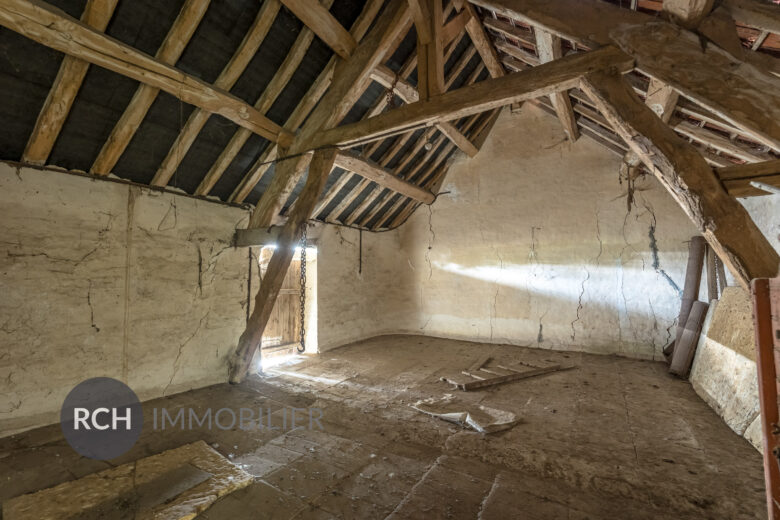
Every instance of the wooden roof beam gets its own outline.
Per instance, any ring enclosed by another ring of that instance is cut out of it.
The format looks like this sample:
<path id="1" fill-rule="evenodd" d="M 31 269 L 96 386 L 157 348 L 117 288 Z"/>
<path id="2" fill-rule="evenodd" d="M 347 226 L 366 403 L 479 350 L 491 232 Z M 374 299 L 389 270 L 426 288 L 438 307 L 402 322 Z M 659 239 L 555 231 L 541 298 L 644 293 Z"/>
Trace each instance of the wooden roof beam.
<path id="1" fill-rule="evenodd" d="M 391 0 L 389 4 L 365 39 L 359 44 L 351 58 L 340 62 L 335 70 L 330 88 L 308 118 L 286 153 L 292 158 L 276 163 L 275 173 L 270 185 L 263 194 L 250 219 L 250 227 L 266 227 L 273 224 L 285 202 L 305 171 L 309 159 L 308 154 L 298 155 L 319 146 L 312 146 L 313 138 L 324 129 L 332 127 L 343 118 L 369 84 L 371 71 L 379 65 L 395 41 L 411 27 L 411 19 L 406 3 L 399 0 Z"/>
<path id="2" fill-rule="evenodd" d="M 283 4 L 337 54 L 344 59 L 350 58 L 357 45 L 355 38 L 339 23 L 326 7 L 316 0 L 281 0 Z"/>
<path id="3" fill-rule="evenodd" d="M 558 91 L 550 95 L 550 100 L 558 118 L 569 140 L 573 142 L 577 140 L 579 136 L 576 123 L 572 109 L 571 102 L 567 92 L 563 91 Z M 562 57 L 562 47 L 560 38 L 538 27 L 534 29 L 536 40 L 537 51 L 541 63 L 548 63 Z"/>
<path id="4" fill-rule="evenodd" d="M 419 93 L 420 99 L 428 99 L 439 94 L 444 91 L 444 48 L 441 34 L 443 26 L 443 13 L 442 0 L 409 0 L 410 4 L 418 4 L 427 16 L 419 22 L 415 19 L 415 25 L 418 29 L 417 50 L 417 56 L 418 78 L 417 89 Z M 422 23 L 427 25 L 427 30 L 421 32 Z M 413 14 L 416 9 L 412 9 Z"/>
<path id="5" fill-rule="evenodd" d="M 552 33 L 590 49 L 615 44 L 636 60 L 636 67 L 645 74 L 671 86 L 683 96 L 696 102 L 740 129 L 745 135 L 780 152 L 780 80 L 765 71 L 740 61 L 715 46 L 707 46 L 703 51 L 699 36 L 675 25 L 636 11 L 620 8 L 609 3 L 590 0 L 473 0 L 474 4 L 490 9 L 502 15 L 528 24 L 540 26 Z M 684 67 L 675 66 L 684 62 Z"/>
<path id="6" fill-rule="evenodd" d="M 633 151 L 668 190 L 742 285 L 746 288 L 752 278 L 776 277 L 780 263 L 780 257 L 752 220 L 744 207 L 726 192 L 718 178 L 696 149 L 678 136 L 651 111 L 636 95 L 628 84 L 617 74 L 595 72 L 583 79 L 581 87 Z"/>
<path id="7" fill-rule="evenodd" d="M 339 60 L 336 56 L 333 56 L 306 93 L 285 123 L 285 128 L 295 130 L 300 127 L 324 95 L 331 83 L 336 65 Z M 278 157 L 278 145 L 274 143 L 266 148 L 244 176 L 229 198 L 230 202 L 243 202 L 268 171 L 272 162 Z M 365 5 L 360 15 L 353 25 L 350 31 L 356 41 L 360 42 L 373 22 L 384 0 L 369 0 Z"/>
<path id="8" fill-rule="evenodd" d="M 230 90 L 238 80 L 265 39 L 281 7 L 281 3 L 277 0 L 267 0 L 263 4 L 252 25 L 228 63 L 214 82 L 214 86 L 226 90 Z M 163 186 L 167 184 L 212 114 L 199 108 L 195 108 L 192 112 L 176 138 L 166 156 L 158 168 L 151 182 L 152 185 Z"/>
<path id="9" fill-rule="evenodd" d="M 476 48 L 489 72 L 491 78 L 497 78 L 503 76 L 505 72 L 492 43 L 485 31 L 480 18 L 477 14 L 474 6 L 464 0 L 455 0 L 455 6 L 457 11 L 464 10 L 469 13 L 469 19 L 465 27 L 473 44 Z"/>
<path id="10" fill-rule="evenodd" d="M 593 71 L 611 68 L 625 73 L 633 68 L 633 59 L 616 49 L 608 47 L 599 50 L 572 55 L 525 71 L 487 80 L 446 93 L 431 99 L 403 106 L 367 120 L 331 129 L 320 133 L 309 145 L 312 149 L 331 144 L 348 147 L 378 139 L 397 133 L 475 114 L 513 103 L 576 87 L 582 76 Z"/>
<path id="11" fill-rule="evenodd" d="M 71 108 L 89 67 L 89 62 L 77 58 L 66 54 L 62 61 L 57 75 L 37 119 L 35 126 L 29 138 L 22 156 L 22 162 L 30 164 L 43 165 L 48 158 Z M 108 24 L 115 9 L 118 0 L 88 0 L 81 18 L 82 22 L 100 32 L 104 31 Z"/>
<path id="12" fill-rule="evenodd" d="M 274 123 L 245 102 L 225 91 L 217 88 L 101 33 L 40 0 L 4 0 L 0 5 L 0 25 L 12 30 L 41 44 L 162 90 L 185 102 L 218 114 L 270 140 L 287 145 L 292 141 L 293 135 Z"/>
<path id="13" fill-rule="evenodd" d="M 254 355 L 261 342 L 262 336 L 270 317 L 283 282 L 295 253 L 295 247 L 318 199 L 333 165 L 338 150 L 332 148 L 316 151 L 310 165 L 308 177 L 300 196 L 291 211 L 286 223 L 280 228 L 276 246 L 255 299 L 255 304 L 244 331 L 240 337 L 237 347 L 231 358 L 229 377 L 230 384 L 240 383 L 247 374 Z"/>
<path id="14" fill-rule="evenodd" d="M 132 139 L 158 94 L 161 89 L 142 83 L 137 89 L 125 110 L 101 149 L 90 170 L 92 174 L 109 175 Z M 177 17 L 157 53 L 155 58 L 161 62 L 170 65 L 175 65 L 198 26 L 209 5 L 209 0 L 188 0 L 182 7 Z"/>
<path id="15" fill-rule="evenodd" d="M 265 114 L 269 111 L 273 104 L 291 79 L 303 60 L 314 38 L 314 33 L 309 27 L 304 27 L 294 42 L 283 62 L 254 105 L 258 110 Z M 211 191 L 251 136 L 245 129 L 239 128 L 231 138 L 229 142 L 209 169 L 195 191 L 195 195 L 206 195 Z M 334 0 L 325 0 L 322 7 L 330 7 Z"/>
<path id="16" fill-rule="evenodd" d="M 388 68 L 382 65 L 376 68 L 371 75 L 373 79 L 387 88 L 393 88 L 397 95 L 406 103 L 414 103 L 420 100 L 417 89 L 405 80 L 401 78 L 396 79 L 395 74 Z M 450 122 L 443 122 L 436 125 L 438 129 L 460 149 L 470 157 L 474 157 L 478 152 L 477 148 L 460 132 Z"/>
<path id="17" fill-rule="evenodd" d="M 357 174 L 383 187 L 405 196 L 426 204 L 431 204 L 435 199 L 434 195 L 414 184 L 408 182 L 396 176 L 390 171 L 385 169 L 369 160 L 362 158 L 353 152 L 347 151 L 341 151 L 337 156 L 335 162 L 335 166 Z"/>
<path id="18" fill-rule="evenodd" d="M 723 167 L 717 169 L 716 171 L 721 181 L 730 194 L 735 197 L 744 197 L 768 195 L 768 193 L 751 185 L 752 180 L 767 184 L 771 186 L 780 187 L 780 158 L 768 161 L 756 163 Z"/>

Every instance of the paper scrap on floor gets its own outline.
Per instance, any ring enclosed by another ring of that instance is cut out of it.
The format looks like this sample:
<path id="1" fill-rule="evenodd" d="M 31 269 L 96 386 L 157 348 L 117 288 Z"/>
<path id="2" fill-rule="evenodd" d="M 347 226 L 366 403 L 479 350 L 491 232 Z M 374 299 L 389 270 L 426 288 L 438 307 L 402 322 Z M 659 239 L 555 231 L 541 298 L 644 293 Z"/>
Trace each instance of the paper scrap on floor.
<path id="1" fill-rule="evenodd" d="M 491 433 L 508 429 L 515 425 L 519 420 L 515 414 L 505 411 L 481 405 L 465 403 L 457 399 L 450 393 L 441 398 L 431 398 L 418 401 L 411 406 L 415 409 L 426 414 L 473 429 L 482 433 Z"/>

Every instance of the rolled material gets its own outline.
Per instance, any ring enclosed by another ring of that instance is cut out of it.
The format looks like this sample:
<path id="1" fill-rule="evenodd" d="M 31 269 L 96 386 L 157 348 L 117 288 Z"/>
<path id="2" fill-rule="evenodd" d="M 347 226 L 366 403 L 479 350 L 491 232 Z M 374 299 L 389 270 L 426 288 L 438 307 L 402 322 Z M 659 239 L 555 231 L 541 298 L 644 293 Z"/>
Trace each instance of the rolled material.
<path id="1" fill-rule="evenodd" d="M 689 246 L 689 256 L 686 271 L 686 276 L 681 305 L 676 332 L 675 344 L 679 346 L 681 337 L 693 305 L 698 298 L 705 251 L 706 247 L 706 242 L 702 236 L 696 236 L 691 239 Z"/>
<path id="2" fill-rule="evenodd" d="M 702 327 L 709 305 L 709 304 L 698 301 L 694 301 L 691 310 L 680 337 L 676 344 L 669 369 L 669 372 L 682 377 L 686 377 L 691 368 Z"/>

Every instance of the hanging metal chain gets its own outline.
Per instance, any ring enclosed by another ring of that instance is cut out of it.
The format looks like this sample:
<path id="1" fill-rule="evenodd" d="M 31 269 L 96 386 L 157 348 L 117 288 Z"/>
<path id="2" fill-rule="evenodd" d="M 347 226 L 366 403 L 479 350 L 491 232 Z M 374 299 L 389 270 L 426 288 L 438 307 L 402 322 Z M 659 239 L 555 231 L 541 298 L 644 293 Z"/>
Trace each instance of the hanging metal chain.
<path id="1" fill-rule="evenodd" d="M 298 352 L 301 353 L 305 352 L 305 314 L 306 292 L 306 259 L 307 237 L 307 224 L 304 222 L 302 229 L 300 244 L 301 251 L 300 260 L 301 258 L 300 269 L 300 327 L 299 344 L 297 348 Z"/>

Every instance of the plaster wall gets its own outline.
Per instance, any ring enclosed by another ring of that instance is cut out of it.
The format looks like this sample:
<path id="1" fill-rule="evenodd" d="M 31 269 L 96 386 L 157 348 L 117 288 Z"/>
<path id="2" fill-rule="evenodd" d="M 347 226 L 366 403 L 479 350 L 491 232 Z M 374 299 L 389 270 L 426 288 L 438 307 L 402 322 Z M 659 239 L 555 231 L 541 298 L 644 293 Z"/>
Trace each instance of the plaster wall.
<path id="1" fill-rule="evenodd" d="M 557 120 L 528 104 L 516 115 L 504 110 L 478 156 L 454 163 L 435 205 L 419 209 L 402 228 L 402 241 L 413 266 L 419 312 L 410 328 L 423 334 L 479 341 L 620 355 L 646 359 L 661 359 L 661 349 L 670 338 L 678 311 L 687 255 L 687 241 L 698 232 L 656 179 L 642 176 L 636 183 L 636 204 L 627 211 L 627 186 L 618 182 L 620 159 L 585 136 L 573 143 L 566 139 Z"/>
<path id="2" fill-rule="evenodd" d="M 15 167 L 2 163 L 0 167 L 0 346 L 0 435 L 56 421 L 64 397 L 76 384 L 90 377 L 107 376 L 123 380 L 144 400 L 225 381 L 228 357 L 244 327 L 248 262 L 247 250 L 231 248 L 232 231 L 249 217 L 246 210 L 115 182 L 99 181 L 60 172 Z"/>
<path id="3" fill-rule="evenodd" d="M 354 229 L 326 225 L 322 227 L 318 244 L 318 345 L 321 352 L 356 341 L 380 335 L 408 332 L 411 324 L 416 322 L 417 305 L 416 290 L 406 254 L 401 248 L 401 239 L 398 231 L 362 234 L 362 263 L 360 248 L 360 232 Z"/>

